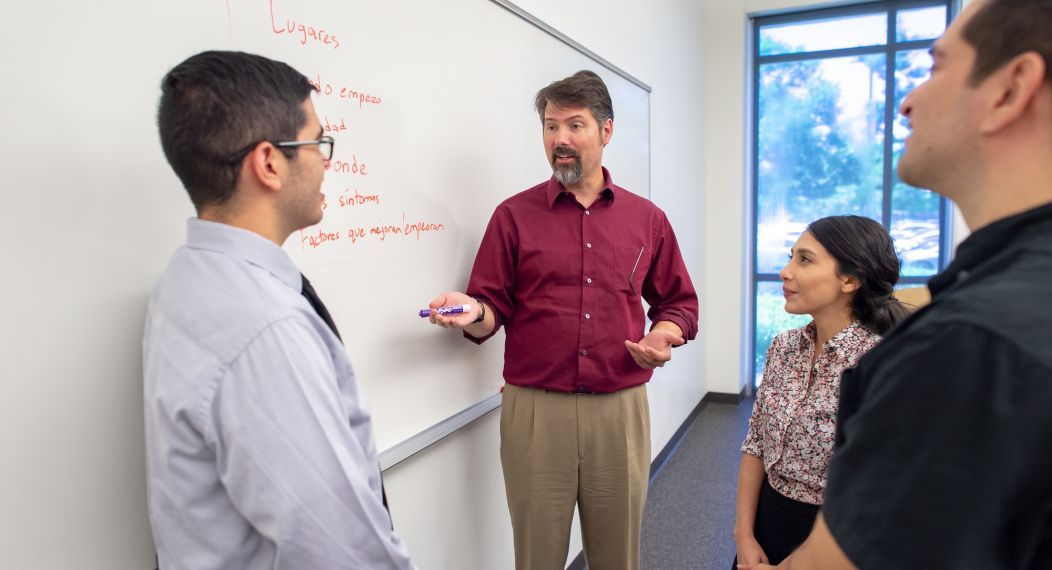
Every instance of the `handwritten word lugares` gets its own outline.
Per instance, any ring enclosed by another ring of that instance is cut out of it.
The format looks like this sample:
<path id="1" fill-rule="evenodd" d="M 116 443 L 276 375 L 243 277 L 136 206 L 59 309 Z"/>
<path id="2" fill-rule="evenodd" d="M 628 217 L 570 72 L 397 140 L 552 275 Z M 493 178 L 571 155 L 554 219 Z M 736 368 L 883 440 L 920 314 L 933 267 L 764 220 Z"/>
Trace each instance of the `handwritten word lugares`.
<path id="1" fill-rule="evenodd" d="M 330 83 L 322 81 L 320 74 L 316 74 L 313 80 L 308 78 L 308 80 L 320 94 L 325 96 L 336 97 L 340 99 L 354 100 L 358 102 L 360 108 L 367 104 L 374 105 L 378 105 L 382 103 L 382 99 L 380 97 L 358 91 L 346 86 L 334 85 Z"/>
<path id="2" fill-rule="evenodd" d="M 278 35 L 287 35 L 306 47 L 309 40 L 312 44 L 319 44 L 335 49 L 339 48 L 340 43 L 336 35 L 326 31 L 325 29 L 298 22 L 294 19 L 284 19 L 284 25 L 278 25 L 278 19 L 275 15 L 274 0 L 269 0 L 272 31 Z"/>

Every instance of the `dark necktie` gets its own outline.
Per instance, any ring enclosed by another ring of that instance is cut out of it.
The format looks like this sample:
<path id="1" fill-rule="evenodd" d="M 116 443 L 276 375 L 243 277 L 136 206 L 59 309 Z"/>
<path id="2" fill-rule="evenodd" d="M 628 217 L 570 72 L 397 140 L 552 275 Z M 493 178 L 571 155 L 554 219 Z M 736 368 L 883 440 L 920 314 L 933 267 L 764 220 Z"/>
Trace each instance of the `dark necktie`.
<path id="1" fill-rule="evenodd" d="M 328 326 L 335 335 L 342 341 L 341 337 L 329 312 L 306 277 L 301 274 L 302 282 L 302 293 L 319 316 Z M 386 495 L 381 476 L 381 490 L 383 507 L 389 511 Z"/>
<path id="2" fill-rule="evenodd" d="M 302 294 L 308 301 L 312 307 L 320 317 L 328 326 L 331 330 L 342 342 L 342 338 L 330 314 L 307 278 L 301 274 L 302 282 Z"/>

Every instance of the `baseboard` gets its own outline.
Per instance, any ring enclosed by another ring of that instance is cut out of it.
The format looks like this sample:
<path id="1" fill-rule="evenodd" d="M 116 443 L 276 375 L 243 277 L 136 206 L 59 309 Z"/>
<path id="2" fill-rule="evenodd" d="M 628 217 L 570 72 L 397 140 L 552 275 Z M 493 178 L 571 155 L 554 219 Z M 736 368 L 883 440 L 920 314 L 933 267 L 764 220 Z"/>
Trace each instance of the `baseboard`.
<path id="1" fill-rule="evenodd" d="M 743 387 L 739 393 L 707 392 L 702 401 L 706 401 L 714 403 L 738 405 L 747 395 L 747 387 Z"/>
<path id="2" fill-rule="evenodd" d="M 708 392 L 685 419 L 661 451 L 652 462 L 648 484 L 652 484 L 680 444 L 689 430 L 694 424 L 697 418 L 708 403 L 737 405 L 746 397 L 746 388 L 743 388 L 739 394 L 728 393 Z M 566 569 L 569 570 L 582 570 L 586 568 L 583 549 Z"/>
<path id="3" fill-rule="evenodd" d="M 652 484 L 680 444 L 691 427 L 703 409 L 708 403 L 706 395 L 695 407 L 692 411 L 681 424 L 663 448 L 653 460 L 651 466 L 648 484 Z"/>

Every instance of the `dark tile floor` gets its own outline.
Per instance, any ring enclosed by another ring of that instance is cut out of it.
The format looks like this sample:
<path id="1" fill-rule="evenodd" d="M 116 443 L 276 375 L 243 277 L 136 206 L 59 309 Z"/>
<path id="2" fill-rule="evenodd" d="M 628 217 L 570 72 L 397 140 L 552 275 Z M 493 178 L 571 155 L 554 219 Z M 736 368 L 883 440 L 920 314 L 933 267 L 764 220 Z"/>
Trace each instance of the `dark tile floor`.
<path id="1" fill-rule="evenodd" d="M 707 403 L 667 463 L 650 486 L 642 533 L 641 566 L 647 570 L 729 570 L 734 556 L 734 543 L 732 537 L 741 442 L 744 438 L 753 399 L 745 399 L 739 405 Z"/>

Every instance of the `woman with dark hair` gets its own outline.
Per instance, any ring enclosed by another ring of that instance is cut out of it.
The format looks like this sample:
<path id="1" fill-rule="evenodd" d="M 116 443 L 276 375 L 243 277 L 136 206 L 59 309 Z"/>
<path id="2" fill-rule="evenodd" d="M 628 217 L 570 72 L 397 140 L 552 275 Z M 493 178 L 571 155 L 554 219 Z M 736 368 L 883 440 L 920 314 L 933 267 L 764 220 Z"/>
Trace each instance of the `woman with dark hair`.
<path id="1" fill-rule="evenodd" d="M 734 534 L 737 550 L 735 564 L 752 565 L 760 562 L 778 564 L 806 539 L 821 506 L 828 465 L 833 448 L 841 371 L 855 364 L 884 334 L 910 311 L 891 296 L 901 268 L 890 237 L 881 224 L 861 216 L 834 216 L 817 220 L 798 238 L 781 273 L 786 312 L 810 315 L 813 320 L 804 327 L 783 332 L 772 341 L 742 450 Z"/>

